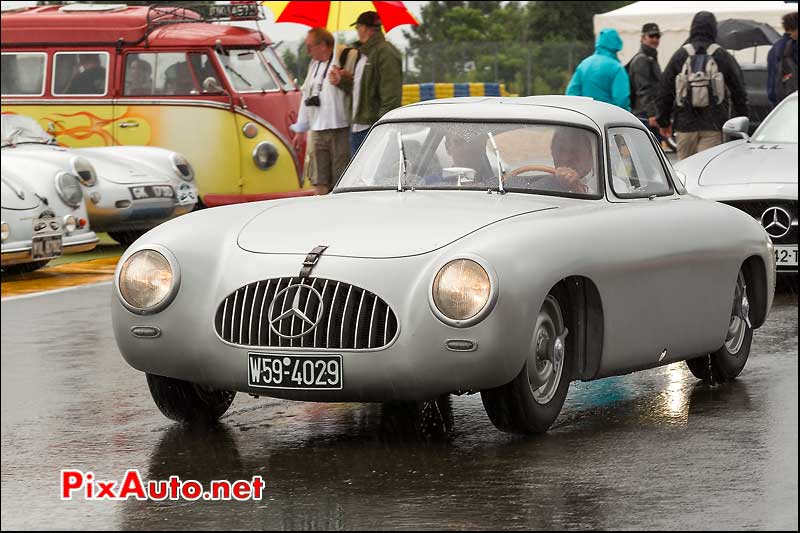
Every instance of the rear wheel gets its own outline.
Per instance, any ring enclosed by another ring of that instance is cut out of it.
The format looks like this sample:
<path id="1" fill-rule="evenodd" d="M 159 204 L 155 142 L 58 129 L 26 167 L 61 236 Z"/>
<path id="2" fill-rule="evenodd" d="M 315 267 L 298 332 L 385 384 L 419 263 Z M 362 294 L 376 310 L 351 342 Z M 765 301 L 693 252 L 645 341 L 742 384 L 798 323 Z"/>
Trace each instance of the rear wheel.
<path id="1" fill-rule="evenodd" d="M 26 263 L 11 265 L 3 266 L 2 268 L 3 272 L 9 275 L 14 275 L 28 273 L 35 271 L 45 266 L 49 261 L 48 259 L 44 261 L 37 261 Z"/>
<path id="2" fill-rule="evenodd" d="M 740 271 L 737 280 L 728 330 L 723 344 L 715 353 L 686 361 L 693 376 L 704 381 L 721 383 L 733 380 L 741 373 L 747 361 L 752 343 L 753 329 L 751 323 L 751 311 L 748 297 L 746 280 L 743 271 Z"/>
<path id="3" fill-rule="evenodd" d="M 533 341 L 523 368 L 514 380 L 498 388 L 481 391 L 482 400 L 487 414 L 495 426 L 502 431 L 526 434 L 543 433 L 552 425 L 558 416 L 566 398 L 573 369 L 573 348 L 567 338 L 569 333 L 562 309 L 566 309 L 567 293 L 557 286 L 545 299 L 534 325 Z"/>
<path id="4" fill-rule="evenodd" d="M 148 230 L 127 230 L 121 231 L 108 232 L 109 236 L 113 239 L 119 243 L 124 246 L 129 246 L 145 233 Z"/>
<path id="5" fill-rule="evenodd" d="M 166 417 L 179 422 L 190 423 L 212 423 L 218 420 L 227 410 L 233 401 L 236 392 L 216 389 L 181 380 L 156 375 L 148 373 L 146 376 L 151 395 L 158 408 Z"/>

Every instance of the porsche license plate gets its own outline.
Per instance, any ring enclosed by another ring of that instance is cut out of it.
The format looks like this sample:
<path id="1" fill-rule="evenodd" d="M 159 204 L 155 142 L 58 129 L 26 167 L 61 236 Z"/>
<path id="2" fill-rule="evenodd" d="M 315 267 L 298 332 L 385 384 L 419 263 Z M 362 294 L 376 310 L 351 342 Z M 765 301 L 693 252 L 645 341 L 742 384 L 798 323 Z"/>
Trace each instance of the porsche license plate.
<path id="1" fill-rule="evenodd" d="M 146 186 L 135 186 L 129 187 L 133 200 L 159 198 L 174 198 L 175 194 L 174 189 L 168 185 L 150 185 Z"/>
<path id="2" fill-rule="evenodd" d="M 33 260 L 37 260 L 50 259 L 62 255 L 62 234 L 51 234 L 53 235 L 34 236 L 32 240 L 32 248 L 31 252 Z"/>
<path id="3" fill-rule="evenodd" d="M 302 390 L 342 390 L 342 355 L 309 356 L 255 353 L 248 353 L 248 384 L 253 387 Z"/>
<path id="4" fill-rule="evenodd" d="M 776 263 L 777 266 L 798 266 L 798 246 L 784 246 L 776 245 L 774 250 Z"/>

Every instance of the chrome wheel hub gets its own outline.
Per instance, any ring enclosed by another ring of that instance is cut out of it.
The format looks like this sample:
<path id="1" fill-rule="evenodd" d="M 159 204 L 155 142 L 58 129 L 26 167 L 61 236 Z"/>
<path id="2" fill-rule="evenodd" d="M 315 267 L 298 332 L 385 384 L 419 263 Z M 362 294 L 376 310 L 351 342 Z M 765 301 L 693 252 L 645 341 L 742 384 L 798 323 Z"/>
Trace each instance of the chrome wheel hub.
<path id="1" fill-rule="evenodd" d="M 563 317 L 558 302 L 552 296 L 548 296 L 543 305 L 537 317 L 533 344 L 531 348 L 527 363 L 528 380 L 534 400 L 540 404 L 546 404 L 550 402 L 558 389 L 563 371 L 566 349 L 565 344 L 568 331 L 565 327 Z"/>

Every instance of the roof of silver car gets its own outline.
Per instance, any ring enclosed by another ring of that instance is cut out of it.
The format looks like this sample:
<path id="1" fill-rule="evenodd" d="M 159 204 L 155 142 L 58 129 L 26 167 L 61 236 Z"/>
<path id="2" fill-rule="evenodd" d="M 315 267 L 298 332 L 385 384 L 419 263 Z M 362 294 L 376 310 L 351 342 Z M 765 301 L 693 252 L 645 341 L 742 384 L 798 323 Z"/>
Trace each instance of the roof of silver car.
<path id="1" fill-rule="evenodd" d="M 501 120 L 522 120 L 575 123 L 597 129 L 601 128 L 606 124 L 628 124 L 642 127 L 641 122 L 632 114 L 616 106 L 597 101 L 586 97 L 564 96 L 553 95 L 551 96 L 505 97 L 460 97 L 425 101 L 405 106 L 387 113 L 380 121 L 441 119 L 494 121 Z"/>

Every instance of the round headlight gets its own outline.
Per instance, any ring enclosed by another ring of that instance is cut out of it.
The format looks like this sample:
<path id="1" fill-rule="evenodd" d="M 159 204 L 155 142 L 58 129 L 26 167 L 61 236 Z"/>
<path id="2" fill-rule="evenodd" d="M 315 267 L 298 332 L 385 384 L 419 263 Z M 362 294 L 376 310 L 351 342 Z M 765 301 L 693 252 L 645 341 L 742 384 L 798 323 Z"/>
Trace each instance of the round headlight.
<path id="1" fill-rule="evenodd" d="M 173 169 L 178 177 L 186 181 L 192 181 L 194 178 L 194 173 L 193 168 L 186 158 L 182 154 L 174 153 L 170 155 L 170 159 Z"/>
<path id="2" fill-rule="evenodd" d="M 173 268 L 173 264 L 164 254 L 152 249 L 145 249 L 134 253 L 125 261 L 120 270 L 118 279 L 119 291 L 123 301 L 130 310 L 137 313 L 155 312 L 166 306 L 174 295 L 178 282 L 178 274 Z"/>
<path id="3" fill-rule="evenodd" d="M 83 196 L 83 192 L 79 180 L 75 175 L 65 172 L 59 172 L 55 178 L 55 187 L 58 194 L 62 201 L 68 205 L 75 208 L 79 206 Z"/>
<path id="4" fill-rule="evenodd" d="M 67 215 L 63 217 L 63 228 L 66 233 L 70 234 L 77 229 L 77 221 L 73 215 Z"/>
<path id="5" fill-rule="evenodd" d="M 96 174 L 94 167 L 86 158 L 79 156 L 72 158 L 71 163 L 72 172 L 78 177 L 82 184 L 90 187 L 96 185 L 97 181 Z"/>
<path id="6" fill-rule="evenodd" d="M 448 319 L 456 321 L 465 321 L 477 317 L 482 310 L 487 306 L 491 295 L 491 283 L 490 278 L 485 269 L 475 261 L 468 259 L 458 259 L 448 263 L 441 268 L 435 277 L 432 290 L 433 303 L 438 311 Z"/>
<path id="7" fill-rule="evenodd" d="M 0 225 L 0 237 L 2 241 L 6 241 L 9 238 L 10 234 L 10 227 L 8 223 L 4 222 Z"/>
<path id="8" fill-rule="evenodd" d="M 278 159 L 279 155 L 277 148 L 272 143 L 264 141 L 258 144 L 254 150 L 253 157 L 254 162 L 257 167 L 262 170 L 266 170 L 275 165 Z"/>

